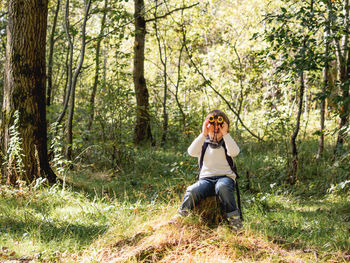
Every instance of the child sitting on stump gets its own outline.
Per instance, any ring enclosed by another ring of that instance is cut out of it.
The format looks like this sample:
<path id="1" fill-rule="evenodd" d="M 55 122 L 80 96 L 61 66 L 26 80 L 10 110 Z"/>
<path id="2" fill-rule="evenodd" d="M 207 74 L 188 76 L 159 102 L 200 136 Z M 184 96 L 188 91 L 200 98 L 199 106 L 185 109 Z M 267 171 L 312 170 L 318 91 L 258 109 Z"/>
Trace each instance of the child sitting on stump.
<path id="1" fill-rule="evenodd" d="M 200 172 L 199 173 L 199 180 L 195 183 L 187 188 L 184 198 L 178 212 L 181 216 L 185 216 L 206 197 L 217 195 L 223 207 L 230 225 L 237 230 L 242 228 L 241 215 L 236 205 L 234 194 L 236 175 L 234 171 L 234 165 L 232 157 L 238 156 L 240 149 L 228 132 L 229 128 L 229 120 L 225 113 L 219 110 L 214 110 L 209 113 L 204 122 L 202 128 L 202 132 L 192 143 L 188 149 L 190 155 L 199 159 Z"/>

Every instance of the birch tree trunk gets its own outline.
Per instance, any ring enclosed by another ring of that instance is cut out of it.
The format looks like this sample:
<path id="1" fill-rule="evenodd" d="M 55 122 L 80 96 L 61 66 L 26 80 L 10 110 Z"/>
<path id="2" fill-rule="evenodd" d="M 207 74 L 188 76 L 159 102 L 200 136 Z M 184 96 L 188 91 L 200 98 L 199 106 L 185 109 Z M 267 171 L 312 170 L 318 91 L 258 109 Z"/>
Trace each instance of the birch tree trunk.
<path id="1" fill-rule="evenodd" d="M 85 55 L 86 39 L 86 25 L 88 17 L 91 4 L 91 0 L 88 0 L 85 4 L 85 11 L 82 29 L 81 43 L 80 58 L 79 62 L 74 72 L 70 90 L 71 94 L 70 95 L 70 103 L 68 116 L 67 121 L 67 145 L 65 153 L 67 160 L 72 160 L 72 155 L 73 133 L 73 122 L 75 103 L 75 92 L 77 81 L 83 65 Z"/>
<path id="2" fill-rule="evenodd" d="M 45 52 L 48 6 L 48 0 L 8 0 L 8 19 L 5 73 L 4 98 L 2 112 L 2 145 L 4 154 L 8 151 L 11 142 L 10 129 L 14 122 L 14 118 L 15 112 L 18 112 L 19 119 L 18 131 L 21 141 L 20 145 L 21 149 L 22 158 L 16 158 L 8 160 L 8 164 L 3 171 L 8 184 L 17 184 L 19 180 L 31 182 L 40 177 L 47 178 L 49 182 L 54 183 L 56 180 L 56 176 L 50 167 L 48 160 L 47 147 L 46 104 L 46 77 Z M 19 165 L 23 170 L 18 172 Z"/>

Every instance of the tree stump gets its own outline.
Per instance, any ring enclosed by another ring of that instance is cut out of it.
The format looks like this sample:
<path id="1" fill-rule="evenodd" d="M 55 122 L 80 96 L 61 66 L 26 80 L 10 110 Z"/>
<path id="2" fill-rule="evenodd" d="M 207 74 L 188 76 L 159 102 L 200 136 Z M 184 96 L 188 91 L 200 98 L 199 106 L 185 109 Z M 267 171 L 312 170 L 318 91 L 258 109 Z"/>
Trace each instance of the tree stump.
<path id="1" fill-rule="evenodd" d="M 225 220 L 226 216 L 221 207 L 221 203 L 218 197 L 216 196 L 210 196 L 212 197 L 208 197 L 200 202 L 200 204 L 196 206 L 193 210 L 194 214 L 198 215 L 206 224 L 211 225 L 217 225 Z"/>

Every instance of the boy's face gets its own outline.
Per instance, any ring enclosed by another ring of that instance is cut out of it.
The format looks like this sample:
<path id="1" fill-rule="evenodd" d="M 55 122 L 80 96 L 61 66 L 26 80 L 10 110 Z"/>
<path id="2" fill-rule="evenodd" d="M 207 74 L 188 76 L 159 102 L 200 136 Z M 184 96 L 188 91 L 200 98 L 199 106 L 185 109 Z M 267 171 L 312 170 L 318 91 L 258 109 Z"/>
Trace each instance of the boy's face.
<path id="1" fill-rule="evenodd" d="M 224 124 L 224 120 L 222 116 L 218 115 L 213 115 L 209 116 L 209 125 L 210 123 L 209 130 L 209 135 L 210 139 L 217 142 L 220 141 L 223 136 L 222 131 L 222 127 Z"/>

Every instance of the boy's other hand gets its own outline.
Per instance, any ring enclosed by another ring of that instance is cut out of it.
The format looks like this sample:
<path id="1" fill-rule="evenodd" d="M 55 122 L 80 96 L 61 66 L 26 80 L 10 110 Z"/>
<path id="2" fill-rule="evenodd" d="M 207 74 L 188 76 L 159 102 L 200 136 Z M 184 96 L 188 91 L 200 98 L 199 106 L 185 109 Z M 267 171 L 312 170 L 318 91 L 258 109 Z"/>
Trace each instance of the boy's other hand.
<path id="1" fill-rule="evenodd" d="M 225 121 L 222 125 L 221 130 L 223 136 L 225 136 L 228 132 L 228 125 Z"/>

